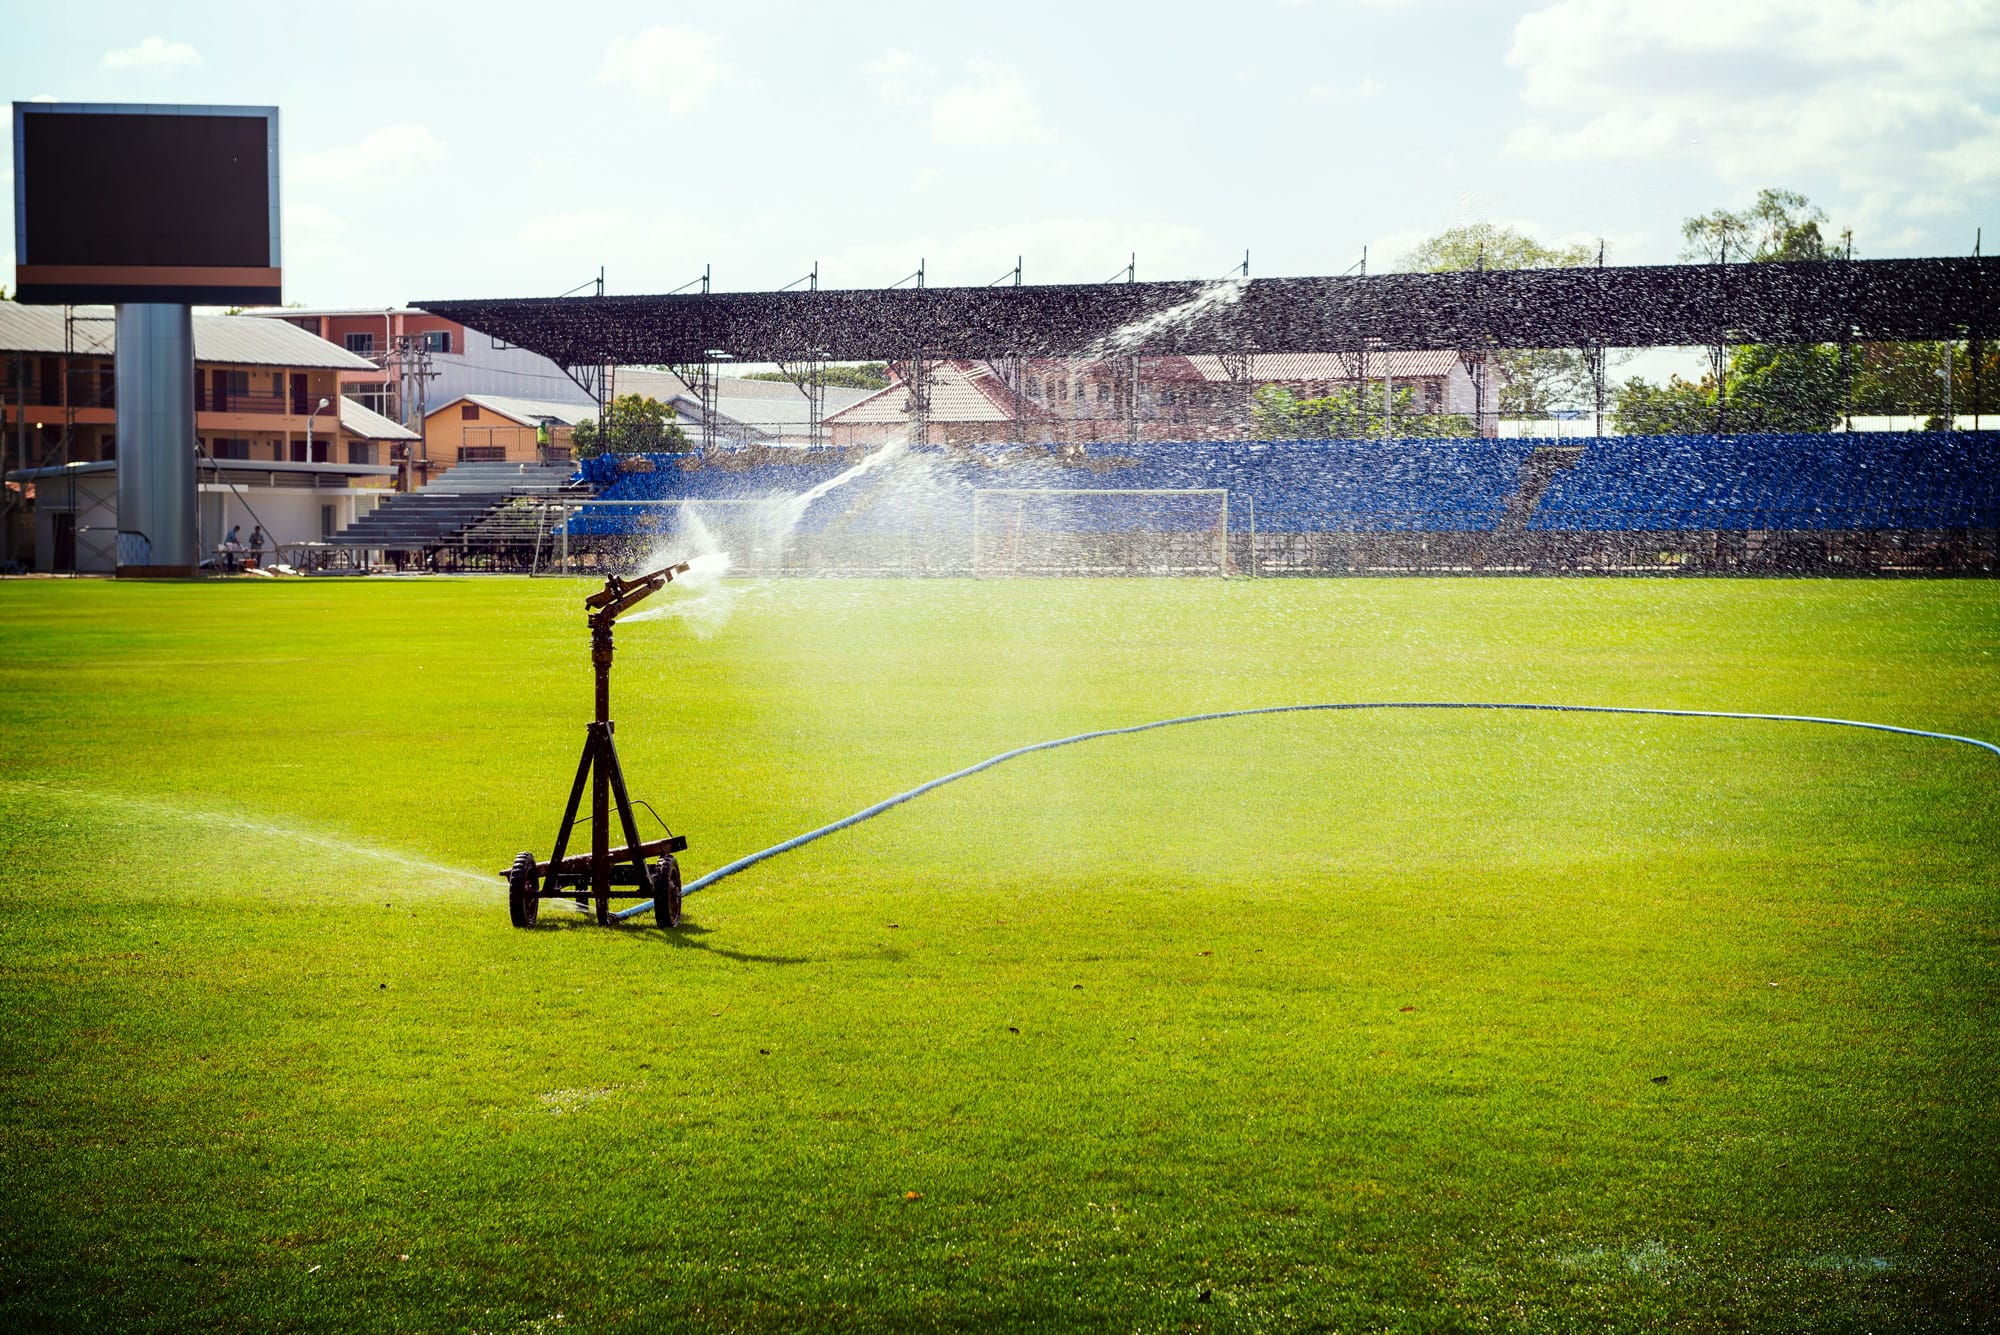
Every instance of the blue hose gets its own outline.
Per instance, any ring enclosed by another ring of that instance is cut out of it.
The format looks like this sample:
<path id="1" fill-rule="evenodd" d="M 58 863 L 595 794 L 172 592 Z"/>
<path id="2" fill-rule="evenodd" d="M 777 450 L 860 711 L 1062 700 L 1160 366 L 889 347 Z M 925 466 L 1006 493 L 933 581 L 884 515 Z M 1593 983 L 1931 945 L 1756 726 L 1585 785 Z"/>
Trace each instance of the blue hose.
<path id="1" fill-rule="evenodd" d="M 761 862 L 857 824 L 951 782 L 966 778 L 1018 757 L 1091 740 L 1133 734 L 1178 725 L 1242 717 L 1287 713 L 1379 709 L 1442 710 L 1499 710 L 1611 714 L 1807 723 L 1849 727 L 1967 744 L 2000 755 L 2000 745 L 1967 736 L 1839 718 L 1758 713 L 1590 705 L 1460 702 L 1411 702 L 1392 701 L 1306 704 L 1262 707 L 1190 715 L 1123 727 L 1097 730 L 1019 747 L 918 785 L 846 817 L 729 863 L 684 886 L 684 898 Z M 619 922 L 652 909 L 650 900 L 610 915 Z"/>

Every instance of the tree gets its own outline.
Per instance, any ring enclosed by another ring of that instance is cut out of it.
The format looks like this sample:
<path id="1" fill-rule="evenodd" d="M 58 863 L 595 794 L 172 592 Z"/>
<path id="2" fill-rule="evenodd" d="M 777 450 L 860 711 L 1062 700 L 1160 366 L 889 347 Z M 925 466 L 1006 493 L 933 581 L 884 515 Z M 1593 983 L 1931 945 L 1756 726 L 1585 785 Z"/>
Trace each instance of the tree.
<path id="1" fill-rule="evenodd" d="M 1950 396 L 1955 414 L 1992 413 L 2000 406 L 2000 350 L 1991 343 L 1982 344 L 1976 376 L 1969 344 L 1946 345 L 1936 341 L 1907 343 L 1867 343 L 1856 349 L 1853 383 L 1853 411 L 1871 415 L 1921 415 L 1934 418 L 1942 427 L 1946 388 L 1940 373 L 1949 354 L 1951 374 Z"/>
<path id="2" fill-rule="evenodd" d="M 1682 260 L 1715 263 L 1731 260 L 1756 262 L 1838 259 L 1845 253 L 1842 247 L 1827 244 L 1820 229 L 1828 217 L 1806 197 L 1793 191 L 1767 188 L 1760 191 L 1753 206 L 1737 214 L 1723 209 L 1685 219 L 1682 226 L 1683 245 Z"/>
<path id="3" fill-rule="evenodd" d="M 1727 422 L 1736 431 L 1797 433 L 1829 431 L 1842 420 L 1843 382 L 1837 349 L 1823 345 L 1776 345 L 1752 344 L 1736 347 L 1731 353 Z"/>
<path id="4" fill-rule="evenodd" d="M 1698 384 L 1673 375 L 1665 386 L 1657 386 L 1639 376 L 1630 377 L 1616 390 L 1612 418 L 1614 429 L 1624 435 L 1665 435 L 1698 434 L 1712 431 L 1715 424 L 1715 383 L 1711 377 L 1704 377 Z"/>
<path id="5" fill-rule="evenodd" d="M 1801 433 L 1828 431 L 1841 420 L 1842 384 L 1837 350 L 1821 345 L 1776 345 L 1748 344 L 1731 350 L 1725 415 L 1727 427 L 1738 432 Z M 1638 377 L 1629 378 L 1616 392 L 1612 419 L 1615 430 L 1630 435 L 1713 433 L 1717 425 L 1717 385 L 1710 375 L 1692 383 L 1675 375 L 1662 387 Z"/>
<path id="6" fill-rule="evenodd" d="M 817 383 L 823 386 L 874 390 L 886 387 L 889 382 L 886 365 L 880 361 L 855 364 L 838 364 L 823 366 L 817 376 Z M 797 383 L 797 378 L 782 371 L 749 373 L 743 379 Z"/>
<path id="7" fill-rule="evenodd" d="M 1505 270 L 1583 266 L 1594 261 L 1597 252 L 1586 244 L 1549 247 L 1511 228 L 1485 221 L 1450 228 L 1421 242 L 1398 261 L 1401 269 L 1419 272 L 1458 272 L 1485 269 Z M 1560 404 L 1594 397 L 1594 380 L 1587 355 L 1576 349 L 1519 349 L 1499 352 L 1498 359 L 1505 376 L 1495 406 L 1505 416 L 1544 416 Z"/>
<path id="8" fill-rule="evenodd" d="M 603 454 L 626 454 L 681 451 L 687 449 L 687 437 L 676 423 L 677 415 L 672 406 L 638 394 L 618 395 L 606 410 L 608 419 L 601 440 L 597 422 L 586 420 L 573 427 L 572 444 L 579 459 Z"/>
<path id="9" fill-rule="evenodd" d="M 1251 422 L 1259 440 L 1379 438 L 1382 430 L 1381 393 L 1376 389 L 1341 388 L 1323 397 L 1302 399 L 1284 386 L 1267 384 L 1254 391 Z M 1419 414 L 1412 411 L 1413 392 L 1407 388 L 1394 391 L 1394 437 L 1409 439 L 1468 437 L 1478 434 L 1471 418 L 1458 414 Z"/>
<path id="10" fill-rule="evenodd" d="M 1595 251 L 1586 244 L 1549 247 L 1511 228 L 1483 221 L 1450 228 L 1423 241 L 1401 258 L 1399 268 L 1415 272 L 1450 272 L 1480 269 L 1508 270 L 1583 266 L 1595 260 Z"/>
<path id="11" fill-rule="evenodd" d="M 1712 375 L 1695 384 L 1674 376 L 1666 386 L 1655 386 L 1635 377 L 1619 388 L 1613 421 L 1625 434 L 1668 434 L 1715 431 L 1719 420 L 1731 430 L 1749 432 L 1818 432 L 1830 430 L 1843 416 L 1846 392 L 1838 350 L 1831 346 L 1745 344 L 1730 349 L 1726 390 L 1720 394 Z M 1763 189 L 1751 207 L 1738 213 L 1721 208 L 1683 220 L 1683 260 L 1719 263 L 1731 259 L 1749 263 L 1838 259 L 1845 251 L 1827 244 L 1820 229 L 1827 216 L 1805 196 L 1782 189 Z"/>

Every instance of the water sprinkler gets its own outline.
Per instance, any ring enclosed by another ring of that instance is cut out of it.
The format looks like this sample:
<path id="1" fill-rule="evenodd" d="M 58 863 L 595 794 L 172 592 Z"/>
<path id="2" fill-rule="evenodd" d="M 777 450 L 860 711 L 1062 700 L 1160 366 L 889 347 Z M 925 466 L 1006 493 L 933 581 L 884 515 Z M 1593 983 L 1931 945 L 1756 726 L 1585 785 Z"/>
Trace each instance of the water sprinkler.
<path id="1" fill-rule="evenodd" d="M 575 897 L 579 904 L 593 903 L 599 924 L 611 923 L 611 898 L 651 899 L 659 926 L 678 927 L 681 917 L 681 875 L 674 854 L 687 848 L 686 838 L 672 835 L 642 842 L 614 742 L 614 725 L 610 717 L 610 673 L 614 654 L 613 631 L 616 620 L 691 567 L 685 560 L 633 578 L 608 576 L 602 589 L 583 600 L 591 635 L 591 656 L 595 677 L 595 709 L 551 857 L 543 863 L 524 850 L 507 871 L 510 919 L 515 927 L 533 927 L 541 899 Z M 565 855 L 587 781 L 591 787 L 590 852 Z M 610 815 L 614 803 L 626 843 L 610 847 Z"/>

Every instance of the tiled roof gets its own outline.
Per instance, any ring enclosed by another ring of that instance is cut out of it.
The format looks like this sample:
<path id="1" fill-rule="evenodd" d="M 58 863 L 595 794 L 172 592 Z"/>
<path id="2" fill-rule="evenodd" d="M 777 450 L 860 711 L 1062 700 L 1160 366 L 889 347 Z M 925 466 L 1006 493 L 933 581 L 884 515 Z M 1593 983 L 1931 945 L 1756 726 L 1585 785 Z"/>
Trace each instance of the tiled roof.
<path id="1" fill-rule="evenodd" d="M 374 364 L 283 321 L 239 317 L 195 315 L 192 320 L 196 362 L 212 364 L 259 365 L 318 369 L 377 370 Z M 0 352 L 59 353 L 64 352 L 64 320 L 62 307 L 29 305 L 0 301 Z M 77 352 L 93 356 L 111 355 L 115 349 L 115 327 L 110 306 L 76 307 Z"/>
<path id="2" fill-rule="evenodd" d="M 933 364 L 929 369 L 930 419 L 942 422 L 1007 422 L 1019 416 L 1041 415 L 1040 410 L 1013 394 L 989 362 L 957 360 Z M 844 409 L 827 414 L 826 422 L 843 424 L 900 423 L 908 420 L 909 385 L 899 380 Z"/>

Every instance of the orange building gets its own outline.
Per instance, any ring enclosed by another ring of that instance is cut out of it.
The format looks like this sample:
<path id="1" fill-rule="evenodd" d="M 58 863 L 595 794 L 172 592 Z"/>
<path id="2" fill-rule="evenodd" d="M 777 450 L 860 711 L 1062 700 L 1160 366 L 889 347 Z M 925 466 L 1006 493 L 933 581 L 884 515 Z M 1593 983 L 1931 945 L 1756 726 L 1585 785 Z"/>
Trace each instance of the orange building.
<path id="1" fill-rule="evenodd" d="M 543 463 L 566 462 L 572 457 L 571 436 L 577 423 L 595 420 L 596 407 L 469 393 L 428 413 L 423 422 L 424 451 L 434 471 L 469 462 L 510 462 Z"/>
<path id="2" fill-rule="evenodd" d="M 417 435 L 343 397 L 343 377 L 376 369 L 366 360 L 282 322 L 198 315 L 194 317 L 196 434 L 205 470 L 200 499 L 205 527 L 259 521 L 270 528 L 273 543 L 318 541 L 328 524 L 342 524 L 371 509 L 406 473 Z M 10 514 L 33 503 L 34 564 L 41 568 L 109 568 L 109 534 L 115 535 L 117 431 L 114 328 L 109 307 L 60 308 L 0 302 L 0 472 L 6 475 Z M 253 520 L 238 519 L 244 494 L 261 489 Z M 28 564 L 24 552 L 7 551 L 0 558 Z"/>

